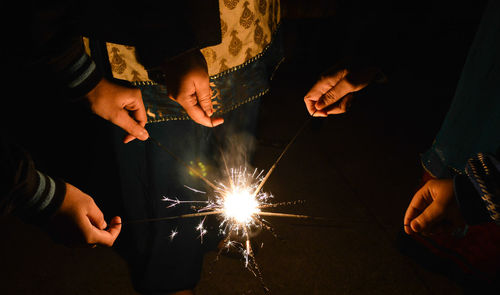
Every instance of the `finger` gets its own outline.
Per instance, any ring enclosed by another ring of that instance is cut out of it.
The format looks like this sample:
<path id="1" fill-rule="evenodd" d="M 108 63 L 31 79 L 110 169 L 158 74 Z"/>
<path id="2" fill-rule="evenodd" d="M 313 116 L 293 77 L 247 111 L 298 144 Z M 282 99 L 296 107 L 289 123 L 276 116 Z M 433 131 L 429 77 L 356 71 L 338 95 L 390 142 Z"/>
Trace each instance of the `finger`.
<path id="1" fill-rule="evenodd" d="M 334 104 L 322 110 L 323 111 L 327 111 L 325 112 L 329 115 L 341 114 L 346 112 L 349 108 L 354 97 L 353 93 L 348 94 L 338 101 L 338 104 Z"/>
<path id="2" fill-rule="evenodd" d="M 211 118 L 203 111 L 199 105 L 195 105 L 193 106 L 185 107 L 185 109 L 187 113 L 190 117 L 194 121 L 199 124 L 208 127 L 214 127 L 219 125 L 223 123 L 225 119 L 221 118 Z"/>
<path id="3" fill-rule="evenodd" d="M 105 230 L 108 231 L 114 239 L 115 241 L 121 231 L 122 225 L 121 217 L 117 216 L 110 221 L 110 227 Z"/>
<path id="4" fill-rule="evenodd" d="M 211 126 L 209 127 L 215 127 L 224 123 L 224 119 L 222 118 L 212 118 L 211 116 L 210 120 L 211 118 Z"/>
<path id="5" fill-rule="evenodd" d="M 410 225 L 411 229 L 415 232 L 428 232 L 432 230 L 435 224 L 442 220 L 444 215 L 444 211 L 440 205 L 436 202 L 433 202 L 417 217 L 411 221 Z"/>
<path id="6" fill-rule="evenodd" d="M 123 129 L 128 133 L 133 136 L 141 140 L 146 140 L 149 136 L 149 135 L 145 128 L 132 118 L 127 111 L 123 109 L 110 121 L 116 125 L 117 125 Z"/>
<path id="7" fill-rule="evenodd" d="M 322 95 L 326 93 L 340 81 L 344 77 L 348 74 L 346 70 L 340 70 L 332 74 L 322 77 L 310 90 L 306 95 L 305 99 L 316 102 L 320 99 Z"/>
<path id="8" fill-rule="evenodd" d="M 121 230 L 122 225 L 121 222 L 121 218 L 117 216 L 113 218 L 110 222 L 109 228 L 105 229 L 101 229 L 94 227 L 92 227 L 85 232 L 86 240 L 87 244 L 93 245 L 97 244 L 105 246 L 111 247 L 118 236 Z"/>
<path id="9" fill-rule="evenodd" d="M 321 110 L 317 110 L 315 106 L 316 102 L 317 101 L 312 100 L 309 100 L 306 95 L 306 98 L 304 99 L 307 110 L 308 110 L 309 114 L 315 117 L 325 117 L 327 116 L 326 112 Z"/>
<path id="10" fill-rule="evenodd" d="M 315 106 L 319 110 L 323 109 L 335 103 L 346 95 L 351 92 L 356 91 L 356 87 L 349 82 L 345 79 L 342 79 L 333 87 L 320 97 Z"/>
<path id="11" fill-rule="evenodd" d="M 197 79 L 194 81 L 196 94 L 198 102 L 198 103 L 201 107 L 207 116 L 212 116 L 213 112 L 213 107 L 211 98 L 212 94 L 212 92 L 209 83 L 209 79 L 207 75 L 206 77 L 202 77 Z"/>
<path id="12" fill-rule="evenodd" d="M 133 101 L 126 105 L 125 109 L 129 110 L 132 116 L 139 125 L 143 127 L 146 125 L 147 121 L 147 116 L 145 108 L 140 90 L 138 90 L 138 94 L 134 97 Z"/>
<path id="13" fill-rule="evenodd" d="M 109 224 L 109 227 L 111 228 L 107 229 L 108 230 L 112 228 L 110 227 L 116 226 L 114 225 L 119 225 L 121 226 L 122 224 L 121 217 L 117 216 L 116 216 L 112 218 Z M 121 227 L 119 228 L 121 229 Z"/>
<path id="14" fill-rule="evenodd" d="M 94 227 L 93 234 L 93 243 L 109 247 L 111 247 L 118 236 L 121 230 L 121 226 L 120 224 L 118 225 L 114 225 L 107 230 L 102 230 L 95 228 Z"/>
<path id="15" fill-rule="evenodd" d="M 305 96 L 304 101 L 306 108 L 310 115 L 312 115 L 314 114 L 316 110 L 314 106 L 315 102 L 316 101 L 310 100 L 308 96 Z"/>
<path id="16" fill-rule="evenodd" d="M 428 198 L 429 192 L 428 187 L 429 186 L 425 185 L 417 191 L 413 197 L 405 213 L 404 220 L 404 224 L 405 232 L 408 234 L 414 233 L 411 227 L 411 221 L 421 214 L 429 205 Z"/>

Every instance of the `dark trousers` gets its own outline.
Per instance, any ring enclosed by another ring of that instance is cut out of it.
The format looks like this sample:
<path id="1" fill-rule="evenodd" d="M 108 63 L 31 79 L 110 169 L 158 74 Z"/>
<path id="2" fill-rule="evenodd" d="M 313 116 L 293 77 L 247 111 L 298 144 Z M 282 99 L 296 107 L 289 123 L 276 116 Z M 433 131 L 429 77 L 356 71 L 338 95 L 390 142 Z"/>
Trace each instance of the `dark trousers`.
<path id="1" fill-rule="evenodd" d="M 209 232 L 202 239 L 196 228 L 203 218 L 184 219 L 131 224 L 124 224 L 117 245 L 118 251 L 129 263 L 135 288 L 140 292 L 146 294 L 163 294 L 173 291 L 194 288 L 200 277 L 203 255 L 208 250 L 213 249 L 219 240 L 216 219 L 205 219 L 205 227 Z M 133 220 L 171 216 L 196 212 L 186 203 L 169 209 L 166 202 L 162 201 L 162 197 L 177 198 L 181 200 L 206 200 L 213 193 L 211 188 L 192 173 L 181 163 L 151 141 L 142 142 L 136 141 L 125 145 L 121 143 L 124 133 L 115 128 L 114 136 L 115 142 L 114 146 L 121 193 L 119 199 L 120 204 L 107 204 L 107 207 L 122 208 L 120 214 L 124 222 Z M 224 116 L 225 123 L 214 129 L 205 127 L 190 121 L 171 121 L 146 125 L 150 135 L 184 162 L 191 165 L 213 182 L 223 175 L 221 161 L 220 146 L 227 153 L 226 158 L 230 166 L 242 165 L 251 161 L 250 157 L 253 152 L 253 142 L 260 100 L 257 100 L 244 105 Z M 193 191 L 185 186 L 206 192 L 205 194 Z M 177 235 L 171 240 L 171 231 L 178 231 Z"/>

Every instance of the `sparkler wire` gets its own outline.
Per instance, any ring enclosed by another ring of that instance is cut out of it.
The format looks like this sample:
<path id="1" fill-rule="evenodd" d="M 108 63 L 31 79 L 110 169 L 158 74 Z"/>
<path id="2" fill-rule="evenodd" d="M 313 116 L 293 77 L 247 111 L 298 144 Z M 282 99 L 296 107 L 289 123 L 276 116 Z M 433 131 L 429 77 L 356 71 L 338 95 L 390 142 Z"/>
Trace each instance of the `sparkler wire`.
<path id="1" fill-rule="evenodd" d="M 253 194 L 254 198 L 257 195 L 267 181 L 270 176 L 277 166 L 279 162 L 299 135 L 307 125 L 313 117 L 317 110 L 311 114 L 311 115 L 302 125 L 295 134 L 285 147 L 277 159 L 271 167 Z"/>
<path id="2" fill-rule="evenodd" d="M 225 167 L 226 172 L 230 182 L 231 188 L 235 189 L 234 188 L 234 183 L 232 178 L 230 174 L 228 165 L 222 149 L 222 145 L 217 134 L 216 134 L 215 130 L 213 130 L 213 134 L 220 153 Z M 213 121 L 211 117 L 210 120 L 212 126 L 212 129 L 214 129 Z"/>
<path id="3" fill-rule="evenodd" d="M 267 216 L 283 217 L 292 218 L 302 219 L 317 220 L 329 220 L 328 218 L 316 217 L 315 217 L 304 215 L 291 214 L 274 212 L 262 212 L 257 213 L 258 215 Z"/>
<path id="4" fill-rule="evenodd" d="M 173 216 L 163 217 L 157 218 L 153 218 L 134 220 L 126 221 L 119 223 L 114 223 L 111 225 L 140 223 L 151 222 L 179 219 L 184 218 L 188 218 L 205 216 L 210 215 L 222 214 L 224 212 L 219 210 L 217 211 L 200 212 Z"/>

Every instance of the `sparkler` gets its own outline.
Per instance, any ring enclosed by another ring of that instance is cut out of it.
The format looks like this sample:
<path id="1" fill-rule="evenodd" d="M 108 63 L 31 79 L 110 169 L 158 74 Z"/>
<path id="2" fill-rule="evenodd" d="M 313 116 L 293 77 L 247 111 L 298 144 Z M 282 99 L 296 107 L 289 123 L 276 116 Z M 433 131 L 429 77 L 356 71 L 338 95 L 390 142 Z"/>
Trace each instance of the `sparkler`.
<path id="1" fill-rule="evenodd" d="M 200 234 L 201 242 L 206 231 L 203 227 L 206 215 L 216 214 L 222 219 L 219 226 L 220 233 L 226 237 L 223 244 L 224 248 L 219 249 L 216 261 L 224 249 L 235 247 L 243 254 L 245 267 L 258 277 L 264 289 L 268 291 L 257 263 L 251 245 L 249 231 L 254 227 L 259 227 L 267 229 L 274 233 L 270 225 L 261 217 L 266 216 L 305 219 L 317 219 L 309 216 L 274 212 L 261 211 L 263 209 L 299 203 L 301 201 L 293 202 L 269 203 L 273 196 L 261 190 L 285 154 L 309 121 L 308 119 L 299 129 L 285 147 L 266 174 L 262 177 L 264 170 L 249 172 L 246 167 L 234 168 L 228 168 L 218 137 L 214 134 L 220 150 L 228 179 L 226 183 L 220 182 L 214 184 L 202 178 L 213 189 L 215 199 L 210 201 L 181 201 L 177 199 L 164 198 L 163 200 L 169 202 L 169 208 L 185 203 L 206 203 L 204 207 L 199 208 L 197 213 L 181 215 L 174 217 L 168 217 L 168 219 L 201 216 L 205 216 L 196 229 Z M 232 235 L 244 240 L 243 243 L 231 240 Z M 201 175 L 194 168 L 189 169 L 196 175 Z M 156 145 L 161 146 L 157 140 Z"/>
<path id="2" fill-rule="evenodd" d="M 307 119 L 290 140 L 266 174 L 262 177 L 264 170 L 249 172 L 246 167 L 234 168 L 229 168 L 220 144 L 218 137 L 214 134 L 220 150 L 228 178 L 226 183 L 222 182 L 213 183 L 194 168 L 187 164 L 152 137 L 148 137 L 151 141 L 170 155 L 213 189 L 214 196 L 213 200 L 195 201 L 186 201 L 165 197 L 162 200 L 168 203 L 167 209 L 183 204 L 204 204 L 194 213 L 167 217 L 146 219 L 126 222 L 129 223 L 150 222 L 183 218 L 204 217 L 195 229 L 200 232 L 199 238 L 203 243 L 203 237 L 208 231 L 203 227 L 207 215 L 218 215 L 221 220 L 219 227 L 220 233 L 227 237 L 223 241 L 224 248 L 219 249 L 216 261 L 224 249 L 235 247 L 242 253 L 245 263 L 245 267 L 258 277 L 265 291 L 270 291 L 264 283 L 262 275 L 256 261 L 250 241 L 250 232 L 252 228 L 258 227 L 267 229 L 274 233 L 268 222 L 262 218 L 263 216 L 305 219 L 324 219 L 310 216 L 264 211 L 262 209 L 274 208 L 283 205 L 288 205 L 300 203 L 300 201 L 292 202 L 271 203 L 272 195 L 261 190 L 282 158 L 311 119 Z M 174 229 L 170 235 L 171 241 L 177 235 L 178 231 Z M 230 240 L 232 236 L 240 237 L 244 242 Z M 195 189 L 186 186 L 187 188 L 199 193 L 206 193 Z"/>

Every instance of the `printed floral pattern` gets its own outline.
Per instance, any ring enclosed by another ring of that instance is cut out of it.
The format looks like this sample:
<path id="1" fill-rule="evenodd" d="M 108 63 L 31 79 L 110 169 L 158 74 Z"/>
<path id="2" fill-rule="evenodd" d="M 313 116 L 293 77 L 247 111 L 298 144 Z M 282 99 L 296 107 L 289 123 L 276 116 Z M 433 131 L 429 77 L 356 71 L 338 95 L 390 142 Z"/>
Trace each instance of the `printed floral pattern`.
<path id="1" fill-rule="evenodd" d="M 209 75 L 215 75 L 244 63 L 259 54 L 270 43 L 270 38 L 276 29 L 281 17 L 279 0 L 249 0 L 245 1 L 235 0 L 220 0 L 219 6 L 221 18 L 221 27 L 222 43 L 201 50 L 207 62 Z M 135 47 L 106 42 L 106 46 L 113 75 L 117 79 L 135 82 L 151 83 L 146 70 L 135 58 Z"/>

